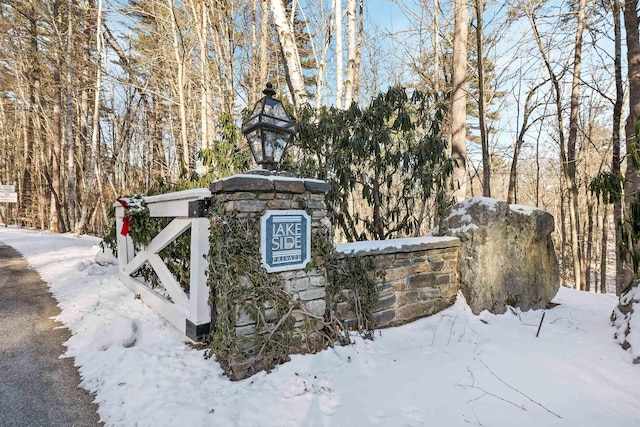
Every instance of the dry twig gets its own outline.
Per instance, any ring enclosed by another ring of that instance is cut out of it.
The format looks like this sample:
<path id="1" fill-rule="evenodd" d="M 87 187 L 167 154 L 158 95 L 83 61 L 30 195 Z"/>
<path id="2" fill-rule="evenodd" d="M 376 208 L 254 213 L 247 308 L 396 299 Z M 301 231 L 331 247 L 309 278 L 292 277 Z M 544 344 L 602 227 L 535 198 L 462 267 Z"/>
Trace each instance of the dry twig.
<path id="1" fill-rule="evenodd" d="M 449 333 L 448 341 L 447 342 L 447 346 L 449 345 L 452 335 L 454 326 L 456 321 L 459 314 L 459 311 L 454 318 L 454 319 L 451 326 Z"/>
<path id="2" fill-rule="evenodd" d="M 556 413 L 552 411 L 540 403 L 534 400 L 519 390 L 513 387 L 501 378 L 494 373 L 481 359 L 480 361 L 491 374 L 501 382 L 512 390 L 516 392 L 526 398 L 530 401 L 548 412 L 553 415 L 561 419 L 563 418 Z"/>

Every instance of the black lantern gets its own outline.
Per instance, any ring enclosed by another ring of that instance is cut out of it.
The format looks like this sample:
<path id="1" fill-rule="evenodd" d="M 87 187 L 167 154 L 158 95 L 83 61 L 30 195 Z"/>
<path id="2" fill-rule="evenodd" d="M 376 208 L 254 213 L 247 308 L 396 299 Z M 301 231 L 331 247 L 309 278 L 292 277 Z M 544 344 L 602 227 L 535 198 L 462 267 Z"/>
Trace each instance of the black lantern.
<path id="1" fill-rule="evenodd" d="M 295 131 L 295 125 L 285 110 L 281 102 L 272 96 L 276 94 L 271 83 L 267 83 L 266 88 L 263 92 L 265 96 L 255 104 L 248 120 L 243 123 L 242 130 L 248 141 L 256 163 L 271 171 L 281 160 L 288 142 Z"/>

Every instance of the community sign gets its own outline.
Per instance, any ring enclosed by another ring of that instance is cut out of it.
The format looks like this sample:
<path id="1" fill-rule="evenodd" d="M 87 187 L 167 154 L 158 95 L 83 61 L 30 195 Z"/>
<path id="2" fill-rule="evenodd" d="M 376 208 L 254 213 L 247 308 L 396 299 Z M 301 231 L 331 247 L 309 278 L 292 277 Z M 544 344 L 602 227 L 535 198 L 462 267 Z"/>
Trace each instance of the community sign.
<path id="1" fill-rule="evenodd" d="M 11 203 L 17 203 L 17 194 L 15 191 L 15 186 L 13 185 L 0 185 L 0 202 Z"/>
<path id="2" fill-rule="evenodd" d="M 277 272 L 304 268 L 310 259 L 311 245 L 311 218 L 304 210 L 268 210 L 261 218 L 261 248 L 262 264 L 268 272 Z"/>

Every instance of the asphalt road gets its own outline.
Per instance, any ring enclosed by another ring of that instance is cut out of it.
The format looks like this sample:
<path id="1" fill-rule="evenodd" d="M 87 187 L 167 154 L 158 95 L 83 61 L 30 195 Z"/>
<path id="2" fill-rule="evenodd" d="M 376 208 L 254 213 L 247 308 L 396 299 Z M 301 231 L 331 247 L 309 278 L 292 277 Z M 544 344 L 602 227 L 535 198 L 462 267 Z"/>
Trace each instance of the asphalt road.
<path id="1" fill-rule="evenodd" d="M 83 389 L 78 388 L 80 378 L 71 358 L 59 358 L 65 350 L 63 344 L 71 335 L 59 322 L 50 319 L 60 312 L 46 285 L 35 271 L 29 269 L 25 260 L 12 248 L 0 243 L 0 427 L 27 427 L 100 426 L 97 405 L 92 403 L 93 397 Z"/>

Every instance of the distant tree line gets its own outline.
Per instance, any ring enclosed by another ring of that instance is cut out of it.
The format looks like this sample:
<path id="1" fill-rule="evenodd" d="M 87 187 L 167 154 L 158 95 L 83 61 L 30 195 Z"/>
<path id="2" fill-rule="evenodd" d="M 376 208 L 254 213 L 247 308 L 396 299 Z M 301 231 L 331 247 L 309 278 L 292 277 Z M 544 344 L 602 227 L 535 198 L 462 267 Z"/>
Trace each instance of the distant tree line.
<path id="1" fill-rule="evenodd" d="M 613 226 L 630 218 L 626 215 L 640 185 L 638 166 L 633 162 L 640 111 L 640 51 L 637 0 L 572 1 L 402 0 L 393 3 L 402 14 L 402 29 L 389 28 L 364 0 L 186 0 L 179 2 L 171 0 L 0 0 L 0 183 L 17 186 L 19 203 L 0 205 L 1 221 L 56 231 L 101 232 L 110 225 L 109 208 L 118 196 L 194 186 L 253 167 L 250 154 L 238 130 L 245 108 L 259 99 L 266 82 L 272 82 L 294 116 L 308 125 L 294 143 L 286 166 L 323 176 L 338 186 L 329 200 L 344 239 L 383 238 L 419 234 L 436 223 L 440 202 L 481 195 L 542 207 L 556 216 L 557 242 L 565 284 L 606 292 L 608 271 L 619 293 L 629 278 L 620 248 L 624 230 Z M 618 196 L 600 202 L 593 185 L 608 183 L 603 174 L 619 178 Z M 345 150 L 368 150 L 372 157 L 356 159 Z M 426 110 L 412 97 L 415 92 L 430 100 Z M 414 127 L 410 131 L 397 121 L 407 113 Z M 432 176 L 433 169 L 451 176 L 442 182 Z M 403 93 L 404 105 L 385 103 Z M 378 113 L 375 126 L 361 126 Z"/>

